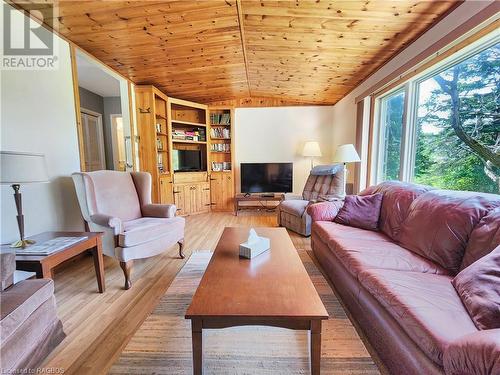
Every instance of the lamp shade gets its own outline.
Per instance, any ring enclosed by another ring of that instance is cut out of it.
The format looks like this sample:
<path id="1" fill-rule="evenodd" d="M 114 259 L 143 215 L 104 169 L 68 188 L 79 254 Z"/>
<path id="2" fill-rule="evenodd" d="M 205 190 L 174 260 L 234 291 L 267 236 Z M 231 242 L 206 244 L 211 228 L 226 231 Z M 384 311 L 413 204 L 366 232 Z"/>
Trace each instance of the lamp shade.
<path id="1" fill-rule="evenodd" d="M 48 182 L 48 176 L 45 158 L 44 154 L 38 154 L 18 152 L 0 151 L 0 184 L 16 184 L 35 183 Z"/>
<path id="2" fill-rule="evenodd" d="M 342 163 L 356 162 L 360 162 L 361 160 L 353 144 L 345 144 L 338 147 L 334 156 L 333 161 L 333 162 Z"/>
<path id="3" fill-rule="evenodd" d="M 315 141 L 309 141 L 305 143 L 302 155 L 306 157 L 320 157 L 322 156 L 320 148 L 319 143 Z"/>

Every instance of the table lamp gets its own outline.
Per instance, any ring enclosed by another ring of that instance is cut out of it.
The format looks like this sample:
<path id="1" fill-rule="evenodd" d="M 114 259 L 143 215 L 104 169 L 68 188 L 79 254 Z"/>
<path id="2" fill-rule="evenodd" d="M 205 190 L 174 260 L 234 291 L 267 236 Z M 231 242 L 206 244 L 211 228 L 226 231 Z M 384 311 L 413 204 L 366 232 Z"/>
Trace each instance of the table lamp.
<path id="1" fill-rule="evenodd" d="M 343 194 L 345 197 L 346 193 L 347 173 L 347 169 L 346 164 L 353 162 L 360 162 L 361 160 L 353 144 L 343 144 L 345 145 L 340 145 L 337 149 L 332 162 L 339 163 L 344 163 L 344 179 Z"/>
<path id="2" fill-rule="evenodd" d="M 0 151 L 0 184 L 10 184 L 14 191 L 14 196 L 17 212 L 17 218 L 20 240 L 13 243 L 11 247 L 19 248 L 18 247 L 24 248 L 29 245 L 34 243 L 34 241 L 24 239 L 24 218 L 22 210 L 22 199 L 20 191 L 20 185 L 28 183 L 39 183 L 48 182 L 48 177 L 45 156 L 40 154 L 18 152 Z"/>
<path id="3" fill-rule="evenodd" d="M 315 141 L 309 141 L 305 143 L 303 150 L 302 155 L 306 157 L 311 157 L 311 170 L 314 166 L 314 157 L 321 157 L 322 155 L 320 148 L 319 143 Z"/>

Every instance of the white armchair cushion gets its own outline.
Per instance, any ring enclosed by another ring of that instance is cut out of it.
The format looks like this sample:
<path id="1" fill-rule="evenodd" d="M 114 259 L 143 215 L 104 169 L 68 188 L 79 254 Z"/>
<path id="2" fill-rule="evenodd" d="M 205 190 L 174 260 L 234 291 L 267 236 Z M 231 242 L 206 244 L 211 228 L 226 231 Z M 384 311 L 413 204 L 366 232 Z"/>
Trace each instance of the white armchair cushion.
<path id="1" fill-rule="evenodd" d="M 123 233 L 120 234 L 118 238 L 118 243 L 120 247 L 124 248 L 136 246 L 145 243 L 150 242 L 161 237 L 174 233 L 178 233 L 183 234 L 184 226 L 184 219 L 180 217 L 166 218 L 143 217 L 141 218 L 125 222 L 123 222 Z"/>

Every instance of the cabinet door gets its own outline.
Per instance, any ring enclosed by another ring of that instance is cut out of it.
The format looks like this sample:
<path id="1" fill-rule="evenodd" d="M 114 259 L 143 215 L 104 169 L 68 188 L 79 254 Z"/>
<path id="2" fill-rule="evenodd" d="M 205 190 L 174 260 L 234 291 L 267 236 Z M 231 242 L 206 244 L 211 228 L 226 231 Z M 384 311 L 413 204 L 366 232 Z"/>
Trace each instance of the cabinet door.
<path id="1" fill-rule="evenodd" d="M 224 205 L 223 206 L 222 177 L 222 173 L 212 173 L 210 177 L 210 184 L 211 206 L 213 211 L 219 211 L 223 209 Z"/>
<path id="2" fill-rule="evenodd" d="M 174 202 L 173 185 L 171 178 L 166 177 L 162 177 L 161 179 L 160 177 L 160 203 L 163 204 L 173 204 Z"/>
<path id="3" fill-rule="evenodd" d="M 234 197 L 234 183 L 233 178 L 231 173 L 225 173 L 223 177 L 222 189 L 223 203 L 223 210 L 227 211 L 231 211 L 234 209 L 234 205 L 233 201 Z"/>
<path id="4" fill-rule="evenodd" d="M 178 215 L 183 215 L 187 214 L 186 209 L 186 200 L 185 189 L 183 185 L 179 185 L 175 184 L 173 189 L 174 203 L 176 206 Z"/>
<path id="5" fill-rule="evenodd" d="M 210 184 L 207 182 L 201 184 L 201 189 L 202 195 L 201 199 L 202 203 L 201 211 L 204 212 L 208 212 L 210 211 L 211 203 L 211 195 Z"/>
<path id="6" fill-rule="evenodd" d="M 184 191 L 185 201 L 185 205 L 184 210 L 186 215 L 188 215 L 195 211 L 196 207 L 196 202 L 193 198 L 193 185 L 189 184 L 185 184 L 183 187 Z"/>

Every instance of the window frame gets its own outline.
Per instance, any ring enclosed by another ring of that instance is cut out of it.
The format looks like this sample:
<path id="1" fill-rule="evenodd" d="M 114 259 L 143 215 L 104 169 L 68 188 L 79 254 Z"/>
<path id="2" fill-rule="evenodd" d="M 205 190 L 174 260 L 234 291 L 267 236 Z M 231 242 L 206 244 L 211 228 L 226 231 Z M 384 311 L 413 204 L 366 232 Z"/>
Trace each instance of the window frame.
<path id="1" fill-rule="evenodd" d="M 398 92 L 405 91 L 405 100 L 403 112 L 403 123 L 401 145 L 400 172 L 398 180 L 408 182 L 414 182 L 414 173 L 417 145 L 417 132 L 416 126 L 418 119 L 418 110 L 419 92 L 420 84 L 425 81 L 485 50 L 500 42 L 500 31 L 497 30 L 486 35 L 426 69 L 420 73 L 410 78 L 406 81 L 387 90 L 381 90 L 373 95 L 374 99 L 374 105 L 372 109 L 374 113 L 373 129 L 374 128 L 373 136 L 370 142 L 373 152 L 373 157 L 370 168 L 370 185 L 377 184 L 383 181 L 382 175 L 383 159 L 381 159 L 381 147 L 383 143 L 381 127 L 382 119 L 382 100 Z"/>

